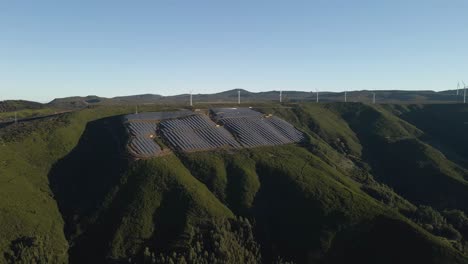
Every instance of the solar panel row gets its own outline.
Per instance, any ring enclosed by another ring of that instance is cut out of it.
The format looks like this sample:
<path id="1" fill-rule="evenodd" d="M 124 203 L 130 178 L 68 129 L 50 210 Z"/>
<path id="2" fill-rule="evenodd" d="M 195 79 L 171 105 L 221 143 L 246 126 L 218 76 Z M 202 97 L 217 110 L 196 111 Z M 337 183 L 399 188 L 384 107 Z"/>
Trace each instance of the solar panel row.
<path id="1" fill-rule="evenodd" d="M 154 134 L 156 133 L 157 125 L 156 123 L 144 122 L 128 122 L 127 125 L 130 133 L 134 136 L 141 136 Z"/>
<path id="2" fill-rule="evenodd" d="M 195 114 L 191 111 L 187 110 L 180 110 L 182 111 L 166 112 L 147 112 L 135 114 L 130 114 L 125 116 L 126 121 L 155 121 L 167 119 L 178 118 Z"/>
<path id="3" fill-rule="evenodd" d="M 194 116 L 190 116 L 180 119 L 176 119 L 164 121 L 160 124 L 162 128 L 175 129 L 182 130 L 187 129 L 191 130 L 196 129 L 200 129 L 210 127 L 214 127 L 217 125 L 211 121 L 208 116 L 202 115 L 192 115 Z"/>
<path id="4" fill-rule="evenodd" d="M 127 121 L 126 124 L 128 130 L 131 138 L 130 139 L 128 145 L 131 153 L 136 156 L 145 158 L 155 156 L 161 153 L 161 149 L 159 145 L 154 141 L 152 137 L 156 134 L 157 124 L 153 120 L 153 122 L 133 120 L 134 121 Z"/>
<path id="5" fill-rule="evenodd" d="M 176 149 L 183 151 L 205 150 L 228 147 L 229 148 L 239 148 L 240 146 L 238 142 L 234 139 L 230 133 L 223 128 L 218 126 L 206 116 L 202 115 L 194 115 L 192 116 L 186 117 L 179 119 L 166 120 L 160 123 L 160 131 L 162 136 Z"/>
<path id="6" fill-rule="evenodd" d="M 129 147 L 132 152 L 137 156 L 148 157 L 154 156 L 160 153 L 161 152 L 161 148 L 159 146 L 155 141 L 150 138 L 144 137 L 135 137 L 130 140 Z"/>
<path id="7" fill-rule="evenodd" d="M 263 114 L 253 110 L 249 108 L 212 108 L 211 111 L 217 121 L 227 118 L 251 117 L 259 117 Z"/>
<path id="8" fill-rule="evenodd" d="M 249 147 L 278 145 L 303 141 L 303 134 L 286 121 L 276 117 L 271 117 L 265 118 L 261 113 L 245 108 L 234 109 L 224 108 L 211 110 L 217 120 L 225 126 L 227 130 L 234 134 L 241 144 L 245 147 Z"/>
<path id="9" fill-rule="evenodd" d="M 276 145 L 290 143 L 290 141 L 275 130 L 272 130 L 269 126 L 267 122 L 264 122 L 262 118 L 251 118 L 241 117 L 239 118 L 234 118 L 224 119 L 223 122 L 224 126 L 232 133 L 237 136 L 237 139 L 241 142 L 243 146 L 248 147 L 260 146 L 265 145 Z"/>
<path id="10" fill-rule="evenodd" d="M 298 130 L 292 125 L 286 121 L 274 116 L 273 117 L 267 118 L 266 119 L 267 123 L 268 122 L 277 129 L 282 132 L 282 134 L 292 141 L 294 142 L 298 142 L 303 141 L 304 137 L 303 133 Z"/>

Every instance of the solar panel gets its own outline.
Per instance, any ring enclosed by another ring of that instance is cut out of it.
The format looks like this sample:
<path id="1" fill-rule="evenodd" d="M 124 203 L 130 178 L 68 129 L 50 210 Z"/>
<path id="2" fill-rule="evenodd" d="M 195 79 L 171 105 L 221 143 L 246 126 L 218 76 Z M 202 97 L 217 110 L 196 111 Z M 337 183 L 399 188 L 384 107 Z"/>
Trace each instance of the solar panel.
<path id="1" fill-rule="evenodd" d="M 125 116 L 126 121 L 155 121 L 167 119 L 178 118 L 186 116 L 192 115 L 195 113 L 194 112 L 187 110 L 180 110 L 182 111 L 164 112 L 147 112 L 135 114 L 130 114 Z"/>
<path id="2" fill-rule="evenodd" d="M 258 117 L 262 116 L 262 113 L 260 113 L 249 108 L 214 108 L 210 109 L 211 112 L 214 116 L 217 121 L 227 118 L 251 117 Z"/>
<path id="3" fill-rule="evenodd" d="M 250 147 L 274 145 L 278 145 L 296 142 L 300 142 L 303 138 L 303 134 L 287 122 L 277 117 L 265 117 L 260 113 L 248 108 L 216 108 L 211 110 L 214 116 L 214 119 L 219 121 L 230 132 L 235 136 L 244 147 Z"/>
<path id="4" fill-rule="evenodd" d="M 127 123 L 127 127 L 128 129 L 130 134 L 134 136 L 153 135 L 156 133 L 157 125 L 156 123 L 144 122 L 129 122 Z"/>
<path id="5" fill-rule="evenodd" d="M 151 157 L 161 153 L 161 147 L 151 138 L 158 132 L 174 150 L 188 152 L 221 148 L 232 148 L 270 146 L 299 142 L 304 139 L 303 134 L 288 122 L 277 117 L 266 117 L 261 113 L 248 108 L 215 108 L 210 110 L 214 119 L 223 126 L 218 125 L 205 115 L 194 113 L 189 111 L 144 113 L 126 116 L 126 124 L 131 137 L 129 148 L 134 155 L 141 157 Z"/>
<path id="6" fill-rule="evenodd" d="M 161 149 L 158 144 L 151 139 L 152 138 L 140 137 L 132 137 L 129 143 L 129 148 L 132 153 L 136 156 L 141 157 L 148 157 L 155 156 L 161 153 Z"/>
<path id="7" fill-rule="evenodd" d="M 169 143 L 174 149 L 185 151 L 189 151 L 206 150 L 225 147 L 230 148 L 239 148 L 240 144 L 234 139 L 230 133 L 223 128 L 218 126 L 205 115 L 193 115 L 187 117 L 162 121 L 160 124 L 160 130 L 161 134 Z"/>

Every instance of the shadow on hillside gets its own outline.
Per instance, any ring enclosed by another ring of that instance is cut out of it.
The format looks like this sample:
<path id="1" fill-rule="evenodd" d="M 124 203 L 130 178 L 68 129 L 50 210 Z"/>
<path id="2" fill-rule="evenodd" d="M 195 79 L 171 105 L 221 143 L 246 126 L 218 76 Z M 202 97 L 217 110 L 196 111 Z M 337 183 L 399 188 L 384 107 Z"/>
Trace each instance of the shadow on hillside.
<path id="1" fill-rule="evenodd" d="M 125 171 L 128 163 L 125 154 L 126 133 L 119 116 L 89 122 L 77 145 L 70 153 L 55 164 L 49 173 L 49 181 L 65 223 L 65 234 L 70 244 L 70 262 L 80 263 L 83 258 L 94 259 L 95 254 L 103 254 L 105 250 L 105 238 L 113 233 L 112 226 L 102 222 L 104 203 L 112 188 L 119 182 L 121 173 Z"/>
<path id="2" fill-rule="evenodd" d="M 422 140 L 432 145 L 445 154 L 448 158 L 464 167 L 468 167 L 468 141 L 466 138 L 468 131 L 468 121 L 464 105 L 458 104 L 454 104 L 452 105 L 426 105 L 422 108 L 414 106 L 407 111 L 402 111 L 401 118 L 423 130 L 425 134 Z"/>
<path id="3" fill-rule="evenodd" d="M 456 170 L 450 161 L 438 153 L 437 149 L 423 143 L 420 138 L 425 134 L 419 134 L 409 126 L 400 121 L 390 119 L 372 108 L 365 108 L 357 114 L 352 112 L 345 112 L 343 116 L 357 136 L 362 146 L 362 157 L 371 167 L 371 172 L 377 180 L 393 188 L 395 192 L 417 205 L 429 205 L 440 210 L 456 208 L 468 212 L 468 197 L 467 188 L 460 179 L 455 178 L 457 174 L 463 174 Z M 396 130 L 400 126 L 400 131 Z"/>
<path id="4" fill-rule="evenodd" d="M 408 223 L 403 221 L 382 215 L 381 215 L 370 221 L 365 221 L 351 230 L 346 230 L 337 234 L 329 251 L 325 258 L 325 263 L 331 264 L 340 263 L 354 263 L 353 260 L 359 260 L 359 263 L 438 263 L 437 258 L 440 258 L 453 261 L 452 263 L 463 263 L 463 258 L 450 252 L 436 251 L 433 242 Z"/>

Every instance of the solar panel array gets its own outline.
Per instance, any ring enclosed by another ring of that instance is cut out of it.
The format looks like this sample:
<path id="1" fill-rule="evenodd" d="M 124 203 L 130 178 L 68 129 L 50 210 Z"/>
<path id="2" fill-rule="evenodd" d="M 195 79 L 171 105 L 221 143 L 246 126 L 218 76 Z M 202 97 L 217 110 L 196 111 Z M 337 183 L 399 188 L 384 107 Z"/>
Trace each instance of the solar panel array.
<path id="1" fill-rule="evenodd" d="M 171 119 L 183 117 L 195 114 L 191 111 L 187 110 L 180 110 L 182 111 L 166 112 L 147 112 L 135 114 L 130 114 L 125 116 L 126 121 L 155 121 L 167 119 Z"/>
<path id="2" fill-rule="evenodd" d="M 157 122 L 161 120 L 173 118 L 178 118 L 193 115 L 194 113 L 188 110 L 180 110 L 182 111 L 168 112 L 147 112 L 136 114 L 130 114 L 125 116 L 125 122 L 131 137 L 128 146 L 133 155 L 140 157 L 148 157 L 155 156 L 161 153 L 161 148 L 153 139 L 156 134 L 157 126 Z"/>
<path id="3" fill-rule="evenodd" d="M 166 120 L 160 123 L 160 133 L 173 148 L 179 150 L 188 152 L 198 150 L 207 150 L 219 148 L 239 148 L 240 145 L 227 130 L 222 127 L 218 126 L 205 115 L 194 115 L 183 118 Z"/>
<path id="4" fill-rule="evenodd" d="M 162 153 L 161 147 L 152 138 L 159 133 L 173 149 L 186 152 L 224 148 L 235 148 L 278 145 L 299 142 L 304 138 L 303 134 L 286 121 L 274 116 L 265 117 L 262 113 L 246 108 L 217 108 L 211 110 L 213 119 L 224 126 L 218 125 L 207 116 L 202 114 L 196 114 L 189 111 L 144 113 L 126 116 L 126 123 L 130 136 L 128 147 L 130 152 L 137 157 L 152 157 Z"/>
<path id="5" fill-rule="evenodd" d="M 141 114 L 125 116 L 125 123 L 130 136 L 130 139 L 128 143 L 128 148 L 131 154 L 137 157 L 144 158 L 155 156 L 161 153 L 162 151 L 160 147 L 153 139 L 156 134 L 157 126 L 156 120 L 147 119 L 146 113 Z M 141 118 L 141 115 L 146 118 Z M 139 119 L 136 118 L 140 115 Z M 133 116 L 130 119 L 129 116 Z M 154 115 L 157 116 L 162 116 L 160 115 Z"/>
<path id="6" fill-rule="evenodd" d="M 211 111 L 214 117 L 217 121 L 227 118 L 252 117 L 261 117 L 262 115 L 263 114 L 253 110 L 249 108 L 212 108 Z"/>
<path id="7" fill-rule="evenodd" d="M 132 137 L 128 145 L 130 150 L 135 156 L 146 157 L 148 157 L 155 156 L 161 153 L 161 149 L 157 143 L 151 138 L 145 137 Z"/>
<path id="8" fill-rule="evenodd" d="M 131 135 L 140 137 L 143 136 L 155 135 L 157 127 L 157 124 L 153 122 L 154 123 L 148 122 L 128 122 L 127 125 L 129 131 Z"/>
<path id="9" fill-rule="evenodd" d="M 212 110 L 216 120 L 223 124 L 225 128 L 235 135 L 236 139 L 245 147 L 267 146 L 278 145 L 303 141 L 303 134 L 286 121 L 276 117 L 265 117 L 260 113 L 249 109 L 241 108 L 239 109 L 216 109 Z"/>
<path id="10" fill-rule="evenodd" d="M 275 116 L 274 116 L 264 119 L 271 124 L 270 125 L 274 127 L 282 133 L 285 137 L 289 139 L 293 142 L 298 142 L 303 141 L 304 137 L 303 133 L 298 130 L 292 125 L 286 121 Z"/>

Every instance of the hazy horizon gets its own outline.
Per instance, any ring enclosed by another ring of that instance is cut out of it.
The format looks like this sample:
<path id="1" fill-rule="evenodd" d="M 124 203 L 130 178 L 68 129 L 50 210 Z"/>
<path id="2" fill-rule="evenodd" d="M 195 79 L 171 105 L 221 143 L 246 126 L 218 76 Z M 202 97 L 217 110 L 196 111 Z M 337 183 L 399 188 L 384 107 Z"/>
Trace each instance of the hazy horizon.
<path id="1" fill-rule="evenodd" d="M 166 96 L 185 93 L 214 93 L 239 87 L 254 92 L 274 90 L 312 91 L 316 89 L 338 92 L 345 90 L 447 90 L 456 88 L 457 82 L 467 77 L 468 67 L 463 60 L 468 54 L 465 44 L 468 39 L 464 10 L 468 8 L 467 1 L 394 1 L 390 2 L 358 1 L 254 1 L 219 2 L 211 1 L 142 1 L 137 4 L 125 1 L 81 1 L 77 4 L 46 0 L 0 3 L 0 29 L 2 33 L 0 44 L 0 100 L 20 99 L 44 102 L 61 97 L 95 95 L 109 97 L 152 93 Z"/>
<path id="2" fill-rule="evenodd" d="M 306 90 L 282 89 L 275 89 L 251 90 L 243 88 L 229 88 L 231 89 L 219 90 L 214 89 L 209 92 L 198 92 L 192 89 L 188 89 L 179 93 L 167 94 L 148 92 L 138 93 L 118 94 L 114 94 L 109 96 L 97 94 L 72 94 L 61 96 L 52 97 L 47 99 L 37 100 L 25 98 L 0 98 L 0 101 L 17 100 L 22 100 L 38 102 L 43 103 L 47 103 L 55 99 L 75 97 L 85 97 L 94 96 L 102 98 L 110 98 L 131 96 L 148 95 L 158 95 L 166 97 L 188 94 L 192 91 L 193 95 L 203 95 L 220 93 L 233 90 L 240 89 L 245 90 L 252 93 L 271 92 L 279 92 L 280 90 L 284 93 L 291 92 L 311 92 L 313 93 L 317 91 L 317 89 Z M 451 90 L 456 90 L 456 86 L 455 88 L 441 89 L 436 90 L 432 89 L 366 89 L 362 89 L 330 90 L 326 90 L 318 89 L 321 93 L 337 93 L 350 92 L 373 91 L 406 91 L 410 92 L 412 91 L 421 92 L 425 91 L 440 92 Z M 462 85 L 459 90 L 463 90 Z"/>

